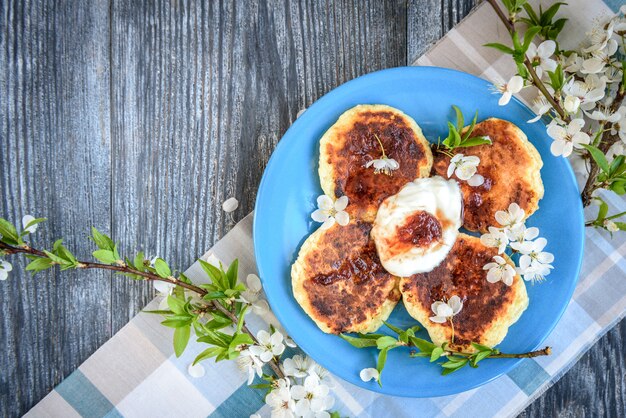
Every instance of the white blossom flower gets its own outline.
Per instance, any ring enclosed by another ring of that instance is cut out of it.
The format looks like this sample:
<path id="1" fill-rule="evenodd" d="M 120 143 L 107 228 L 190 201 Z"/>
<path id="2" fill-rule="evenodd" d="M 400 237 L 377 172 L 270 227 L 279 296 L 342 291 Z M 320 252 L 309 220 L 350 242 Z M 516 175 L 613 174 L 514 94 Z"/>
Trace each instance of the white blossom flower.
<path id="1" fill-rule="evenodd" d="M 619 227 L 616 224 L 616 223 L 610 220 L 604 220 L 603 224 L 606 229 L 610 232 L 615 232 L 619 231 Z"/>
<path id="2" fill-rule="evenodd" d="M 377 174 L 382 172 L 387 175 L 391 175 L 391 171 L 397 170 L 400 166 L 398 162 L 394 159 L 388 158 L 384 155 L 378 159 L 371 160 L 365 164 L 365 167 L 368 168 L 372 166 L 374 167 L 374 172 Z"/>
<path id="3" fill-rule="evenodd" d="M 268 362 L 275 356 L 281 355 L 285 351 L 285 346 L 283 343 L 283 334 L 277 331 L 270 335 L 266 330 L 260 330 L 257 334 L 258 345 L 253 345 L 249 347 L 250 352 L 261 359 L 264 362 Z"/>
<path id="4" fill-rule="evenodd" d="M 618 110 L 620 117 L 611 127 L 611 134 L 613 135 L 618 134 L 622 141 L 626 144 L 626 106 L 621 106 Z"/>
<path id="5" fill-rule="evenodd" d="M 490 262 L 483 267 L 484 270 L 488 270 L 487 277 L 487 281 L 491 283 L 495 283 L 501 281 L 507 285 L 507 286 L 511 286 L 513 283 L 513 278 L 515 277 L 516 273 L 515 269 L 502 257 L 498 255 L 493 257 L 494 262 Z"/>
<path id="6" fill-rule="evenodd" d="M 591 32 L 588 33 L 588 37 L 590 45 L 582 50 L 583 52 L 590 53 L 595 51 L 599 51 L 607 47 L 613 35 L 614 26 L 615 22 L 611 20 L 606 27 L 594 27 Z"/>
<path id="7" fill-rule="evenodd" d="M 518 251 L 522 254 L 519 259 L 519 267 L 518 272 L 524 276 L 524 280 L 529 280 L 533 281 L 542 280 L 550 271 L 553 267 L 550 263 L 554 262 L 554 257 L 552 253 L 544 252 L 543 250 L 547 244 L 547 240 L 543 236 L 533 241 L 527 241 L 519 245 Z"/>
<path id="8" fill-rule="evenodd" d="M 269 313 L 269 306 L 266 300 L 259 297 L 262 290 L 262 287 L 260 279 L 256 274 L 249 274 L 246 279 L 246 289 L 240 296 L 237 301 L 249 304 L 256 315 L 263 317 Z"/>
<path id="9" fill-rule="evenodd" d="M 292 358 L 288 358 L 283 361 L 283 370 L 286 376 L 292 376 L 297 378 L 301 378 L 305 377 L 309 374 L 309 370 L 312 365 L 312 361 L 310 357 L 298 355 L 294 355 Z"/>
<path id="10" fill-rule="evenodd" d="M 473 156 L 468 156 L 466 157 L 462 154 L 456 154 L 450 159 L 450 164 L 448 168 L 447 173 L 448 179 L 454 174 L 461 180 L 467 181 L 476 174 L 477 168 L 480 162 L 479 157 Z"/>
<path id="11" fill-rule="evenodd" d="M 248 418 L 262 418 L 260 414 L 253 414 Z"/>
<path id="12" fill-rule="evenodd" d="M 591 74 L 586 77 L 584 82 L 573 78 L 563 86 L 562 90 L 566 98 L 569 96 L 577 97 L 580 102 L 580 107 L 585 110 L 591 110 L 595 105 L 595 103 L 603 98 L 605 94 L 606 83 L 594 74 Z"/>
<path id="13" fill-rule="evenodd" d="M 461 300 L 459 296 L 453 295 L 447 302 L 439 301 L 434 302 L 431 306 L 432 311 L 435 313 L 435 316 L 429 318 L 432 322 L 439 323 L 445 323 L 447 320 L 460 312 L 463 306 L 463 302 Z"/>
<path id="14" fill-rule="evenodd" d="M 535 239 L 539 234 L 539 228 L 533 227 L 527 228 L 525 225 L 521 224 L 511 228 L 507 229 L 506 233 L 510 241 L 511 248 L 518 251 L 521 245 L 526 242 Z"/>
<path id="15" fill-rule="evenodd" d="M 508 104 L 513 94 L 520 92 L 524 86 L 524 82 L 523 78 L 518 75 L 514 75 L 507 83 L 498 83 L 494 85 L 494 93 L 501 93 L 502 96 L 497 103 L 501 106 Z"/>
<path id="16" fill-rule="evenodd" d="M 236 198 L 232 197 L 227 199 L 227 200 L 223 202 L 222 207 L 223 210 L 228 213 L 232 212 L 236 210 L 239 204 L 238 200 Z"/>
<path id="17" fill-rule="evenodd" d="M 311 360 L 312 364 L 308 370 L 309 375 L 316 375 L 320 381 L 328 386 L 328 387 L 333 388 L 335 385 L 332 379 L 332 376 L 325 368 Z"/>
<path id="18" fill-rule="evenodd" d="M 490 226 L 488 229 L 489 233 L 481 235 L 480 240 L 482 244 L 488 247 L 498 247 L 498 254 L 502 254 L 505 250 L 509 242 L 508 236 L 502 229 Z"/>
<path id="19" fill-rule="evenodd" d="M 507 211 L 497 211 L 495 215 L 496 220 L 505 228 L 513 228 L 524 222 L 525 216 L 525 212 L 520 207 L 517 203 L 513 202 L 509 206 Z"/>
<path id="20" fill-rule="evenodd" d="M 550 110 L 552 106 L 548 102 L 544 96 L 540 93 L 533 101 L 533 108 L 536 115 L 535 117 L 527 121 L 529 123 L 534 123 L 541 119 L 541 117 L 545 114 Z"/>
<path id="21" fill-rule="evenodd" d="M 276 386 L 266 397 L 265 401 L 272 410 L 271 414 L 272 418 L 291 418 L 295 417 L 294 411 L 295 407 L 295 402 L 292 396 L 290 385 L 288 380 L 284 379 L 279 379 L 276 383 L 275 381 Z"/>
<path id="22" fill-rule="evenodd" d="M 533 43 L 530 44 L 526 54 L 528 58 L 535 67 L 535 72 L 540 79 L 543 75 L 543 71 L 553 71 L 556 69 L 557 65 L 556 61 L 550 58 L 554 54 L 556 47 L 556 43 L 551 40 L 546 40 L 537 46 Z"/>
<path id="23" fill-rule="evenodd" d="M 575 114 L 578 110 L 581 104 L 581 101 L 579 97 L 575 96 L 567 95 L 564 101 L 564 107 L 566 111 L 572 114 Z"/>
<path id="24" fill-rule="evenodd" d="M 237 365 L 239 369 L 243 371 L 248 373 L 248 379 L 247 384 L 249 385 L 253 382 L 255 374 L 259 377 L 262 377 L 263 373 L 262 369 L 263 363 L 260 358 L 251 352 L 249 348 L 241 351 L 239 355 L 236 360 Z"/>
<path id="25" fill-rule="evenodd" d="M 0 281 L 5 281 L 8 277 L 8 273 L 13 270 L 12 269 L 12 265 L 8 262 L 3 260 L 4 261 L 0 261 Z"/>
<path id="26" fill-rule="evenodd" d="M 578 54 L 574 52 L 574 53 L 570 54 L 567 58 L 563 63 L 563 71 L 571 73 L 576 73 L 580 71 L 582 65 L 583 59 L 582 57 L 578 56 Z"/>
<path id="27" fill-rule="evenodd" d="M 286 336 L 284 340 L 284 344 L 289 347 L 293 348 L 297 347 L 297 346 L 293 340 L 288 336 Z"/>
<path id="28" fill-rule="evenodd" d="M 343 196 L 334 201 L 329 197 L 325 195 L 322 195 L 317 198 L 318 209 L 313 212 L 311 216 L 314 221 L 323 223 L 322 228 L 330 228 L 335 222 L 342 226 L 346 226 L 350 220 L 349 215 L 345 210 L 348 204 L 348 196 Z"/>
<path id="29" fill-rule="evenodd" d="M 620 110 L 612 112 L 610 106 L 602 106 L 597 108 L 590 113 L 589 112 L 585 112 L 589 118 L 597 121 L 602 122 L 614 123 L 620 120 L 622 117 Z"/>
<path id="30" fill-rule="evenodd" d="M 295 411 L 296 415 L 304 417 L 330 417 L 327 411 L 334 405 L 334 398 L 329 395 L 329 388 L 320 382 L 318 377 L 314 375 L 309 375 L 305 380 L 303 385 L 294 385 L 291 390 L 292 397 L 296 401 L 295 406 Z"/>
<path id="31" fill-rule="evenodd" d="M 193 363 L 189 364 L 189 365 L 187 370 L 189 375 L 194 378 L 200 378 L 204 376 L 205 374 L 205 370 L 202 364 L 198 363 L 194 365 Z"/>
<path id="32" fill-rule="evenodd" d="M 557 124 L 549 126 L 547 130 L 548 135 L 554 139 L 550 149 L 553 155 L 566 157 L 572 154 L 573 148 L 582 148 L 581 144 L 589 144 L 591 139 L 587 133 L 580 131 L 584 125 L 584 119 L 573 119 L 566 128 Z"/>
<path id="33" fill-rule="evenodd" d="M 367 382 L 373 380 L 378 380 L 380 375 L 377 369 L 375 368 L 365 368 L 361 370 L 359 375 L 362 381 Z"/>
<path id="34" fill-rule="evenodd" d="M 31 215 L 25 215 L 22 219 L 22 221 L 23 231 L 29 233 L 33 233 L 37 230 L 38 226 L 38 224 L 28 226 L 29 223 L 36 219 L 36 218 Z"/>

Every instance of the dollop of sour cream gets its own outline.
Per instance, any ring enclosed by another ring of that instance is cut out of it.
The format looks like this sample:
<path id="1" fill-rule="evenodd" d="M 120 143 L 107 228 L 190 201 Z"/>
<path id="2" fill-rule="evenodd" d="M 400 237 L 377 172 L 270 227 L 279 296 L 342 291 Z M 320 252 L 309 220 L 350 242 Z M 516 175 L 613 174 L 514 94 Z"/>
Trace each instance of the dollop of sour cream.
<path id="1" fill-rule="evenodd" d="M 462 224 L 462 213 L 463 207 L 462 194 L 456 180 L 447 180 L 439 176 L 427 178 L 419 178 L 407 184 L 395 195 L 389 197 L 383 201 L 378 211 L 371 233 L 382 265 L 389 273 L 401 277 L 407 277 L 412 275 L 431 271 L 444 260 L 455 242 Z"/>

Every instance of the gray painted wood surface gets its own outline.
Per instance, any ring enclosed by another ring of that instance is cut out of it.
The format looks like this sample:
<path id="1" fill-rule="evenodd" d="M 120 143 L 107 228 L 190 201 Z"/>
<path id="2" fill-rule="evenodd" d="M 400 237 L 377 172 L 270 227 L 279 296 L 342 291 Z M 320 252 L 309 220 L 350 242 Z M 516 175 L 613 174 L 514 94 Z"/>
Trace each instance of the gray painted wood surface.
<path id="1" fill-rule="evenodd" d="M 367 72 L 410 63 L 448 31 L 476 2 L 471 0 L 357 1 L 328 2 L 308 1 L 155 1 L 33 2 L 0 0 L 0 214 L 16 221 L 27 212 L 48 217 L 50 222 L 37 233 L 36 243 L 50 243 L 62 235 L 79 255 L 87 256 L 91 250 L 86 240 L 90 224 L 110 232 L 128 252 L 141 248 L 151 255 L 161 255 L 183 270 L 253 208 L 261 174 L 276 143 L 302 109 L 339 84 Z M 154 296 L 151 286 L 96 272 L 70 273 L 48 272 L 34 279 L 23 271 L 24 263 L 13 259 L 15 270 L 10 280 L 0 285 L 0 416 L 18 416 L 29 409 L 141 309 Z M 597 344 L 566 376 L 525 411 L 523 416 L 625 416 L 624 362 L 626 327 L 624 321 Z M 221 203 L 230 195 L 239 198 L 240 207 L 232 216 L 221 211 Z"/>

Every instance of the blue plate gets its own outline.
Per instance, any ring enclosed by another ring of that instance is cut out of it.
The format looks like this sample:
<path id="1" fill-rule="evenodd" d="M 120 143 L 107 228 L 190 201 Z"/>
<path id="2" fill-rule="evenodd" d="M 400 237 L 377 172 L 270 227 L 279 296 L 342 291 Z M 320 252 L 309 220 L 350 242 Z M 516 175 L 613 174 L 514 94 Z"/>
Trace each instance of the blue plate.
<path id="1" fill-rule="evenodd" d="M 487 359 L 476 369 L 467 367 L 449 376 L 441 376 L 439 367 L 422 358 L 410 359 L 408 349 L 397 349 L 390 352 L 382 378 L 382 389 L 374 382 L 362 382 L 358 372 L 365 367 L 376 367 L 376 349 L 356 349 L 336 336 L 323 333 L 300 307 L 292 295 L 290 269 L 302 243 L 320 225 L 311 221 L 310 214 L 315 208 L 315 198 L 322 193 L 318 177 L 319 139 L 344 111 L 358 104 L 385 104 L 398 108 L 414 118 L 430 141 L 447 135 L 447 120 L 453 120 L 452 104 L 458 105 L 466 116 L 479 110 L 479 121 L 493 116 L 511 121 L 524 131 L 541 154 L 545 165 L 541 171 L 546 196 L 540 201 L 540 209 L 527 221 L 527 225 L 540 227 L 541 235 L 548 239 L 546 250 L 555 254 L 554 269 L 545 282 L 533 285 L 526 282 L 530 305 L 518 322 L 511 327 L 506 338 L 498 347 L 504 352 L 525 352 L 538 348 L 555 326 L 568 304 L 577 282 L 583 250 L 583 215 L 579 192 L 572 170 L 564 158 L 551 156 L 549 148 L 551 142 L 542 123 L 527 124 L 534 114 L 515 98 L 504 108 L 497 104 L 499 95 L 491 94 L 489 82 L 465 73 L 434 67 L 402 67 L 375 72 L 347 82 L 319 99 L 290 127 L 274 151 L 263 176 L 257 196 L 254 223 L 254 240 L 257 265 L 270 304 L 278 319 L 292 338 L 309 356 L 336 375 L 363 388 L 391 395 L 411 397 L 429 397 L 455 394 L 482 385 L 514 368 L 521 359 Z M 403 327 L 417 324 L 399 303 L 389 320 L 392 324 Z"/>

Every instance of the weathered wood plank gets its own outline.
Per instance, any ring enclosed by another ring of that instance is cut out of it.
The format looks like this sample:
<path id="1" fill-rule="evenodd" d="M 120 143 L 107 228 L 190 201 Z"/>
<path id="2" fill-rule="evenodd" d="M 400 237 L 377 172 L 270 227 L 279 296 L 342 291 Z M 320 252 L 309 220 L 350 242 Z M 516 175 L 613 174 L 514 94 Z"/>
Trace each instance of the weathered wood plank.
<path id="1" fill-rule="evenodd" d="M 112 63 L 113 219 L 113 233 L 127 249 L 142 246 L 148 255 L 164 255 L 180 268 L 188 265 L 238 220 L 252 210 L 262 171 L 275 145 L 300 110 L 336 86 L 361 74 L 387 67 L 402 65 L 406 62 L 405 2 L 279 2 L 197 2 L 179 1 L 137 2 L 115 1 L 113 5 Z M 153 296 L 152 289 L 144 283 L 113 282 L 113 329 L 121 327 Z M 232 195 L 240 200 L 239 209 L 231 216 L 221 211 L 221 203 Z"/>
<path id="2" fill-rule="evenodd" d="M 626 320 L 622 320 L 616 327 L 611 330 L 592 347 L 559 381 L 525 410 L 519 417 L 558 417 L 565 418 L 588 417 L 626 417 Z"/>
<path id="3" fill-rule="evenodd" d="M 110 222 L 109 59 L 108 5 L 104 3 L 48 2 L 4 2 L 0 3 L 0 190 L 0 214 L 19 223 L 25 213 L 48 217 L 49 223 L 40 226 L 32 242 L 48 244 L 64 235 L 79 256 L 87 256 L 91 250 L 85 239 L 92 223 L 108 231 Z M 14 272 L 6 282 L 0 282 L 0 416 L 16 416 L 25 412 L 111 336 L 110 277 L 107 273 L 89 272 L 48 272 L 33 278 L 24 271 L 25 263 L 13 257 Z"/>
<path id="4" fill-rule="evenodd" d="M 407 19 L 407 63 L 412 64 L 452 28 L 456 24 L 467 15 L 474 6 L 480 2 L 479 0 L 409 0 L 408 4 Z"/>

